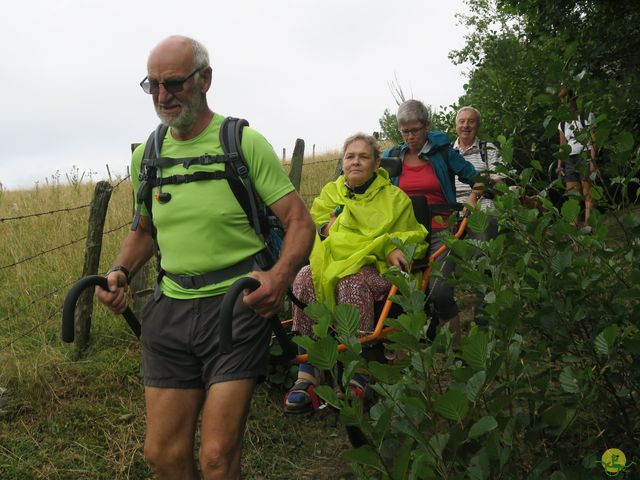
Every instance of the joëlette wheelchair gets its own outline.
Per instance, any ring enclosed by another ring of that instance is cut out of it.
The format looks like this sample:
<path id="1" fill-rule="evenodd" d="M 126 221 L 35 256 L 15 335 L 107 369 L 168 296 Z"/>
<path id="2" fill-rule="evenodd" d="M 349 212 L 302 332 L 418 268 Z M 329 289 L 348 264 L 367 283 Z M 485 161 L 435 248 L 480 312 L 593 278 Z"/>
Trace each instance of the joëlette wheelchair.
<path id="1" fill-rule="evenodd" d="M 261 285 L 253 278 L 245 277 L 236 281 L 226 293 L 221 306 L 220 321 L 220 348 L 222 353 L 230 353 L 232 346 L 232 319 L 233 307 L 239 295 L 245 290 L 255 290 Z M 76 304 L 79 297 L 86 288 L 96 286 L 104 289 L 108 288 L 106 278 L 97 274 L 81 278 L 69 291 L 63 304 L 62 327 L 62 340 L 68 343 L 73 342 L 75 331 L 74 321 Z M 393 285 L 388 293 L 384 302 L 376 305 L 377 321 L 374 329 L 371 333 L 359 338 L 359 342 L 363 345 L 375 344 L 384 339 L 393 328 L 386 326 L 385 322 L 394 307 L 392 299 L 397 292 L 397 287 Z M 291 320 L 280 321 L 276 316 L 267 320 L 271 323 L 276 338 L 281 345 L 284 357 L 298 363 L 305 362 L 309 357 L 305 354 L 298 355 L 297 346 L 292 342 L 290 332 Z M 424 197 L 410 197 L 417 220 L 431 231 L 431 220 L 433 215 L 446 212 L 460 212 L 462 204 L 429 205 Z M 421 271 L 421 290 L 426 293 L 433 264 L 448 249 L 444 244 L 425 260 L 414 262 L 413 271 Z M 399 177 L 402 167 L 401 160 L 397 157 L 381 157 L 381 166 L 386 169 L 391 177 Z M 128 307 L 122 314 L 134 334 L 139 338 L 141 333 L 141 324 Z M 468 219 L 464 216 L 457 218 L 455 238 L 461 238 L 464 234 Z M 292 301 L 300 307 L 305 308 L 293 297 Z M 342 344 L 337 347 L 342 352 L 346 347 Z M 432 321 L 431 334 L 437 324 Z M 430 242 L 429 236 L 425 241 Z"/>

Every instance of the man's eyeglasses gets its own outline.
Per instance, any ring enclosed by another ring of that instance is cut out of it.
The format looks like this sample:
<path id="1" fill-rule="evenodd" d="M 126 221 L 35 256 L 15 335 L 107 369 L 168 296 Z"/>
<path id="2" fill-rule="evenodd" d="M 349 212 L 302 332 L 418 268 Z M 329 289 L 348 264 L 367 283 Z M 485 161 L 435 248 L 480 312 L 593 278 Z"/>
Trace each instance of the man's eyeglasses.
<path id="1" fill-rule="evenodd" d="M 403 137 L 407 137 L 411 135 L 416 135 L 425 128 L 424 127 L 423 125 L 422 127 L 409 129 L 400 129 L 400 133 L 401 133 Z"/>
<path id="2" fill-rule="evenodd" d="M 199 67 L 186 77 L 182 79 L 171 79 L 160 82 L 156 80 L 150 80 L 147 75 L 140 83 L 140 85 L 145 93 L 150 94 L 157 94 L 159 91 L 161 83 L 167 92 L 174 94 L 182 91 L 184 87 L 184 83 L 194 76 L 199 71 L 204 67 Z"/>

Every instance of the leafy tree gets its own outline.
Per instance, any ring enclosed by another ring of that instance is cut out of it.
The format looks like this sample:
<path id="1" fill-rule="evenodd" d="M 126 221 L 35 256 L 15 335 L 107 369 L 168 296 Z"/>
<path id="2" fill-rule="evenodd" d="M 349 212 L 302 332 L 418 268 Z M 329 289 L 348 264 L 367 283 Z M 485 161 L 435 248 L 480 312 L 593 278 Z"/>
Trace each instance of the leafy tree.
<path id="1" fill-rule="evenodd" d="M 543 0 L 467 0 L 468 12 L 458 17 L 470 29 L 465 47 L 449 55 L 455 63 L 472 65 L 466 91 L 459 104 L 472 104 L 483 113 L 484 136 L 496 140 L 501 134 L 513 139 L 514 165 L 520 169 L 528 167 L 534 159 L 546 166 L 552 164 L 558 148 L 558 121 L 567 117 L 557 101 L 556 94 L 561 85 L 567 85 L 579 94 L 584 113 L 591 111 L 606 121 L 597 126 L 606 130 L 598 139 L 601 165 L 607 179 L 618 176 L 622 167 L 610 155 L 609 136 L 626 131 L 637 139 L 640 119 L 640 80 L 636 73 L 640 55 L 640 29 L 637 19 L 640 14 L 634 1 L 621 2 L 588 0 L 568 3 Z"/>
<path id="2" fill-rule="evenodd" d="M 389 109 L 385 109 L 385 110 L 382 116 L 379 120 L 381 131 L 381 140 L 385 141 L 393 145 L 397 145 L 403 143 L 402 137 L 399 131 L 396 116 L 393 112 L 392 114 Z"/>

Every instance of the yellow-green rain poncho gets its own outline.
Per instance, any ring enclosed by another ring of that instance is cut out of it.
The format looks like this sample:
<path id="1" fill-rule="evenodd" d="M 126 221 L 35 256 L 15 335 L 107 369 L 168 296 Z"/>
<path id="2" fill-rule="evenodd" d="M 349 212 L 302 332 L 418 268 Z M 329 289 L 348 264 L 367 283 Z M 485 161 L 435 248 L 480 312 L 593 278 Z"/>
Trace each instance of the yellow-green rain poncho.
<path id="1" fill-rule="evenodd" d="M 406 243 L 415 243 L 419 245 L 416 251 L 416 258 L 422 258 L 426 252 L 427 229 L 417 221 L 414 214 L 411 201 L 404 191 L 391 184 L 387 171 L 379 167 L 377 177 L 363 194 L 355 194 L 346 188 L 344 175 L 326 185 L 311 206 L 311 215 L 317 227 L 329 222 L 330 214 L 337 206 L 342 205 L 343 209 L 330 229 L 328 237 L 322 241 L 317 237 L 310 258 L 310 265 L 317 301 L 328 301 L 331 305 L 335 304 L 334 290 L 339 279 L 355 274 L 365 265 L 374 265 L 381 274 L 390 268 L 386 262 L 387 255 L 396 248 L 391 242 L 391 238 L 397 238 Z"/>

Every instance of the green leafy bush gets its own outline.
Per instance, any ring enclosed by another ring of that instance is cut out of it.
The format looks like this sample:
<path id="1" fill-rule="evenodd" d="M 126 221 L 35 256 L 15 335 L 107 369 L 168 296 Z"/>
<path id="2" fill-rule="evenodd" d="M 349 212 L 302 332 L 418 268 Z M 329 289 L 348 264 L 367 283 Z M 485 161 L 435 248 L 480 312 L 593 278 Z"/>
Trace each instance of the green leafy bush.
<path id="1" fill-rule="evenodd" d="M 601 455 L 606 449 L 616 447 L 632 456 L 640 439 L 640 333 L 638 329 L 640 307 L 640 218 L 632 214 L 593 214 L 594 233 L 585 235 L 571 224 L 581 210 L 577 199 L 569 199 L 559 209 L 542 196 L 540 209 L 525 208 L 515 193 L 501 184 L 502 195 L 496 196 L 496 213 L 503 234 L 489 242 L 446 238 L 455 255 L 449 257 L 458 263 L 457 289 L 482 297 L 484 306 L 478 316 L 486 326 L 471 325 L 458 351 L 454 351 L 450 329 L 441 326 L 432 342 L 424 341 L 429 322 L 423 308 L 425 298 L 412 279 L 393 271 L 387 276 L 400 290 L 395 300 L 406 312 L 386 323 L 397 330 L 388 335 L 385 347 L 396 359 L 383 363 L 362 359 L 356 338 L 358 322 L 352 307 L 342 305 L 334 312 L 321 305 L 310 306 L 308 314 L 318 322 L 315 339 L 304 337 L 298 340 L 309 352 L 311 362 L 324 369 L 333 370 L 339 361 L 346 367 L 336 381 L 344 388 L 355 370 L 365 370 L 371 378 L 377 401 L 366 414 L 357 399 L 341 396 L 327 385 L 316 390 L 325 400 L 339 410 L 342 423 L 360 428 L 369 443 L 345 454 L 359 478 L 397 479 L 602 478 Z M 482 230 L 487 224 L 487 213 L 475 210 L 468 221 L 471 230 Z M 533 169 L 526 169 L 514 179 L 522 189 L 531 188 Z M 337 341 L 348 345 L 343 353 L 336 350 Z M 478 248 L 484 255 L 474 255 Z"/>

